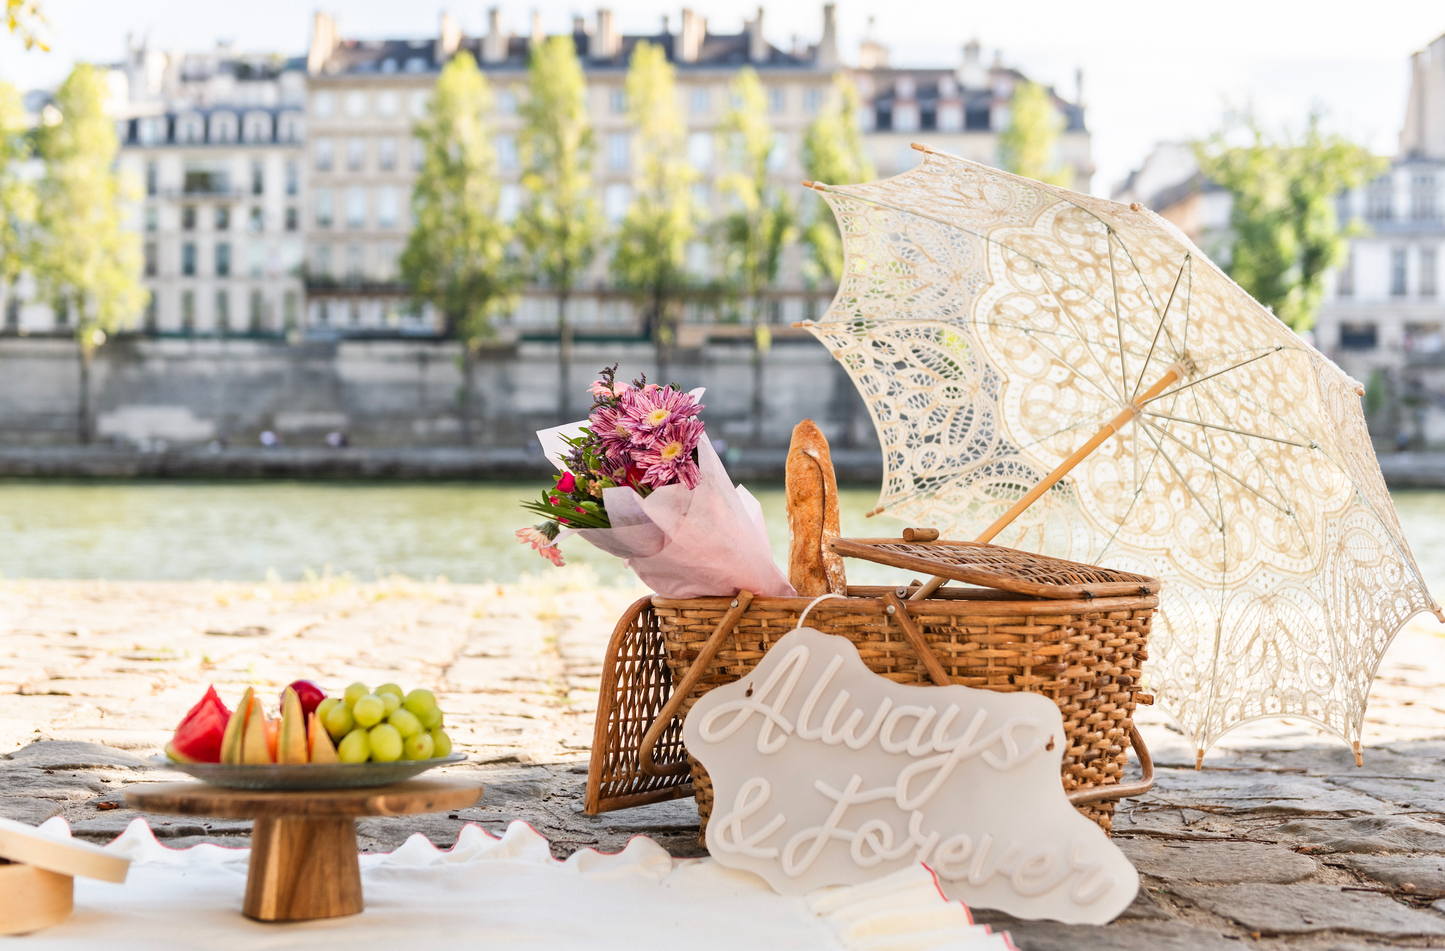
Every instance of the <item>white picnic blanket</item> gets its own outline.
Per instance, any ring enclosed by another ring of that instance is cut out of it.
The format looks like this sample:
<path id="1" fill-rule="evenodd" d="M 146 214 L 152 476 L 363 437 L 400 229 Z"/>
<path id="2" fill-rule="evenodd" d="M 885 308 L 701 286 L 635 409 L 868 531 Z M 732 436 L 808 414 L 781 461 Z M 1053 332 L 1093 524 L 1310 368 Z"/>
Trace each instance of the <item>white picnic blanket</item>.
<path id="1" fill-rule="evenodd" d="M 68 949 L 136 951 L 263 949 L 267 951 L 413 947 L 434 951 L 454 948 L 646 951 L 650 949 L 847 949 L 851 951 L 986 951 L 1012 948 L 1006 937 L 974 924 L 964 906 L 943 900 L 928 870 L 920 865 L 866 885 L 823 889 L 804 897 L 781 897 L 751 873 L 729 870 L 708 859 L 674 859 L 652 839 L 638 836 L 616 855 L 584 849 L 563 862 L 553 859 L 546 839 L 523 822 L 513 822 L 500 839 L 472 824 L 464 827 L 453 849 L 442 851 L 418 834 L 393 853 L 363 855 L 360 861 L 366 908 L 359 916 L 298 923 L 262 924 L 240 914 L 250 850 L 204 845 L 175 850 L 161 845 L 141 818 L 105 848 L 133 859 L 125 885 L 76 879 L 75 912 L 67 922 L 34 934 L 0 942 L 23 942 L 27 951 Z M 59 830 L 65 821 L 53 818 L 46 825 Z"/>

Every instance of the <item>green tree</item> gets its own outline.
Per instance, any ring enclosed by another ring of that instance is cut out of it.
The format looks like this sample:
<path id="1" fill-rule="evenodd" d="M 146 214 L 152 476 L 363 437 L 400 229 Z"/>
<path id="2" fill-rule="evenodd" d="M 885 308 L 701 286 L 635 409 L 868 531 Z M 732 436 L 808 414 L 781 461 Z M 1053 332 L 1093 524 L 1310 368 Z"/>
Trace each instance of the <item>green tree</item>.
<path id="1" fill-rule="evenodd" d="M 29 243 L 35 212 L 34 191 L 20 175 L 20 166 L 29 157 L 30 149 L 21 101 L 16 88 L 0 80 L 0 283 L 13 294 L 15 284 L 24 269 L 30 252 Z"/>
<path id="2" fill-rule="evenodd" d="M 769 184 L 770 159 L 775 147 L 775 137 L 767 118 L 767 104 L 764 89 L 754 69 L 745 66 L 730 85 L 731 103 L 719 126 L 723 137 L 731 170 L 718 181 L 723 193 L 731 197 L 735 210 L 723 220 L 723 232 L 729 252 L 729 273 L 736 275 L 737 288 L 744 298 L 753 330 L 754 348 L 752 356 L 753 388 L 751 407 L 753 440 L 761 440 L 763 412 L 763 353 L 771 346 L 771 335 L 763 315 L 763 294 L 776 279 L 784 246 L 794 237 L 796 215 L 788 193 Z"/>
<path id="3" fill-rule="evenodd" d="M 1057 142 L 1065 126 L 1065 120 L 1056 107 L 1051 92 L 1038 84 L 1025 80 L 1015 86 L 1011 106 L 1010 125 L 999 136 L 1000 166 L 1006 171 L 1044 183 L 1068 187 L 1072 185 L 1075 175 L 1072 166 L 1058 166 L 1055 156 Z"/>
<path id="4" fill-rule="evenodd" d="M 1342 259 L 1348 232 L 1335 217 L 1335 198 L 1341 192 L 1358 186 L 1381 172 L 1387 164 L 1345 137 L 1321 131 L 1321 116 L 1312 113 L 1302 134 L 1269 135 L 1248 115 L 1229 117 L 1222 129 L 1195 149 L 1203 174 L 1232 194 L 1230 277 L 1296 332 L 1311 329 L 1322 297 L 1324 273 Z"/>
<path id="5" fill-rule="evenodd" d="M 803 163 L 809 178 L 814 181 L 832 185 L 852 184 L 870 181 L 875 177 L 875 171 L 864 144 L 858 117 L 858 95 L 852 81 L 840 73 L 835 82 L 834 97 L 822 113 L 807 129 L 803 145 Z M 814 214 L 803 232 L 803 241 L 811 249 L 813 268 L 835 284 L 840 280 L 843 266 L 843 248 L 836 218 L 825 201 L 820 197 L 815 199 Z"/>
<path id="6" fill-rule="evenodd" d="M 118 148 L 114 124 L 104 111 L 108 90 L 103 74 L 86 63 L 77 65 L 54 95 L 59 119 L 36 130 L 36 148 L 45 168 L 37 186 L 37 208 L 33 268 L 39 290 L 59 314 L 73 322 L 80 360 L 81 392 L 77 431 L 82 442 L 90 442 L 90 369 L 95 352 L 111 334 L 134 320 L 148 296 L 137 278 L 141 270 L 138 237 L 122 228 L 121 201 L 129 196 L 114 166 Z"/>
<path id="7" fill-rule="evenodd" d="M 644 41 L 634 48 L 625 85 L 629 117 L 636 131 L 635 153 L 638 157 L 634 179 L 635 197 L 617 235 L 611 262 L 612 277 L 619 286 L 633 290 L 644 303 L 646 326 L 656 348 L 659 380 L 666 381 L 679 318 L 680 296 L 687 286 L 686 250 L 696 231 L 690 188 L 696 176 L 686 160 L 685 127 L 677 99 L 675 71 L 662 48 Z"/>
<path id="8" fill-rule="evenodd" d="M 10 32 L 20 37 L 27 50 L 37 47 L 44 51 L 48 51 L 49 47 L 43 38 L 42 31 L 48 25 L 37 0 L 6 0 L 5 20 Z"/>
<path id="9" fill-rule="evenodd" d="M 569 297 L 595 256 L 602 225 L 590 175 L 595 142 L 587 111 L 587 88 L 572 36 L 551 36 L 533 49 L 528 69 L 527 100 L 520 110 L 524 120 L 519 149 L 527 198 L 516 225 L 533 279 L 556 293 L 558 305 L 559 368 L 559 420 L 567 422 L 570 414 L 570 371 L 573 336 L 566 312 Z"/>
<path id="10" fill-rule="evenodd" d="M 461 395 L 464 435 L 469 443 L 472 437 L 473 373 L 477 346 L 491 331 L 491 319 L 509 305 L 515 282 L 514 269 L 506 254 L 511 235 L 496 215 L 499 195 L 492 140 L 486 117 L 492 105 L 488 85 L 472 56 L 463 50 L 448 63 L 438 79 L 426 115 L 414 125 L 413 134 L 422 143 L 423 163 L 414 185 L 411 202 L 413 227 L 400 261 L 400 272 L 417 304 L 431 303 L 443 317 L 447 334 L 463 342 L 463 387 Z"/>

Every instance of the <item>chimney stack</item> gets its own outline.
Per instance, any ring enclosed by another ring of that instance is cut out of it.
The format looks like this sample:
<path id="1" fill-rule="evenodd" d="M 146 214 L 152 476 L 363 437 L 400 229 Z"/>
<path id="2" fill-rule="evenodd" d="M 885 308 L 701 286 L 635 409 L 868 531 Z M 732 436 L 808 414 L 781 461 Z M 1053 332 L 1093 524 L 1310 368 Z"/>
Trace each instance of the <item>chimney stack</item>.
<path id="1" fill-rule="evenodd" d="M 498 7 L 493 7 L 488 10 L 488 31 L 481 44 L 482 62 L 487 63 L 499 63 L 507 60 L 509 36 L 503 32 L 500 25 L 500 13 Z"/>
<path id="2" fill-rule="evenodd" d="M 765 61 L 768 55 L 768 44 L 763 34 L 764 18 L 764 9 L 759 6 L 756 16 L 753 20 L 745 20 L 745 31 L 748 35 L 749 45 L 748 58 L 750 62 L 757 63 Z"/>
<path id="3" fill-rule="evenodd" d="M 459 49 L 461 40 L 461 31 L 458 21 L 448 12 L 443 12 L 440 18 L 439 35 L 435 45 L 434 60 L 439 65 L 449 61 Z"/>
<path id="4" fill-rule="evenodd" d="M 815 49 L 814 58 L 815 64 L 818 68 L 828 70 L 837 69 L 841 64 L 837 43 L 836 28 L 836 8 L 834 3 L 828 3 L 823 6 L 823 28 L 820 40 Z"/>
<path id="5" fill-rule="evenodd" d="M 959 84 L 966 89 L 975 89 L 984 88 L 988 85 L 987 76 L 981 64 L 981 46 L 977 38 L 973 38 L 963 48 L 963 62 L 956 74 Z"/>
<path id="6" fill-rule="evenodd" d="M 591 55 L 595 58 L 608 59 L 615 57 L 621 49 L 621 39 L 614 26 L 612 10 L 599 7 L 597 11 L 597 27 Z"/>
<path id="7" fill-rule="evenodd" d="M 540 45 L 546 38 L 542 25 L 542 20 L 540 12 L 534 11 L 532 15 L 532 26 L 530 38 L 530 45 L 535 48 Z"/>
<path id="8" fill-rule="evenodd" d="M 331 16 L 318 11 L 314 15 L 313 34 L 308 52 L 307 63 L 308 74 L 320 73 L 339 44 L 339 37 L 336 22 Z"/>
<path id="9" fill-rule="evenodd" d="M 684 8 L 682 12 L 682 24 L 677 46 L 676 59 L 681 62 L 696 62 L 705 37 L 706 30 L 705 21 L 692 9 Z"/>

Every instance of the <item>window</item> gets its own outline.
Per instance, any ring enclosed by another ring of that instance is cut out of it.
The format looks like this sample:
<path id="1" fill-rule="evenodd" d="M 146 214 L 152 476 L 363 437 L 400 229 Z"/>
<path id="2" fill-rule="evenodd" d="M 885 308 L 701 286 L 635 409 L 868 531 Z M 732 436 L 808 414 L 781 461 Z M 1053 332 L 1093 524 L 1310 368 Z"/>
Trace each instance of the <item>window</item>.
<path id="1" fill-rule="evenodd" d="M 159 215 L 158 210 L 155 206 L 150 206 L 145 209 L 145 230 L 149 232 L 154 232 L 158 230 L 158 219 Z"/>
<path id="2" fill-rule="evenodd" d="M 381 228 L 392 228 L 396 226 L 398 209 L 397 188 L 385 185 L 377 190 L 377 225 Z"/>
<path id="3" fill-rule="evenodd" d="M 258 143 L 269 141 L 271 137 L 271 127 L 272 123 L 270 117 L 265 115 L 254 115 L 247 117 L 244 132 L 245 142 Z"/>
<path id="4" fill-rule="evenodd" d="M 214 220 L 215 230 L 220 231 L 225 231 L 229 229 L 230 219 L 230 207 L 222 205 L 216 207 Z"/>
<path id="5" fill-rule="evenodd" d="M 1402 247 L 1391 250 L 1390 287 L 1391 296 L 1404 296 L 1407 292 L 1407 272 L 1406 251 Z"/>
<path id="6" fill-rule="evenodd" d="M 614 114 L 625 114 L 627 110 L 627 104 L 625 88 L 615 87 L 609 90 L 609 105 L 610 111 Z"/>
<path id="7" fill-rule="evenodd" d="M 261 233 L 264 229 L 264 213 L 262 207 L 256 206 L 250 209 L 247 228 L 252 233 Z"/>
<path id="8" fill-rule="evenodd" d="M 502 90 L 498 93 L 497 104 L 497 110 L 499 114 L 506 115 L 514 115 L 517 111 L 517 106 L 518 102 L 516 94 L 513 89 L 508 88 Z"/>
<path id="9" fill-rule="evenodd" d="M 248 329 L 253 333 L 258 332 L 262 329 L 263 321 L 263 301 L 262 292 L 258 289 L 252 289 L 249 296 L 248 319 Z"/>
<path id="10" fill-rule="evenodd" d="M 689 162 L 696 170 L 705 172 L 710 170 L 713 164 L 714 139 L 711 132 L 694 132 L 688 135 L 687 145 Z"/>
<path id="11" fill-rule="evenodd" d="M 301 127 L 300 120 L 294 116 L 288 116 L 283 120 L 282 131 L 283 140 L 287 142 L 299 142 L 301 138 Z"/>
<path id="12" fill-rule="evenodd" d="M 891 131 L 893 127 L 893 118 L 892 103 L 877 104 L 875 111 L 875 130 L 880 131 Z"/>
<path id="13" fill-rule="evenodd" d="M 334 145 L 333 140 L 326 138 L 316 140 L 314 153 L 315 161 L 315 168 L 319 171 L 328 171 L 332 169 Z"/>
<path id="14" fill-rule="evenodd" d="M 389 118 L 397 114 L 399 106 L 399 100 L 397 92 L 392 90 L 378 92 L 376 102 L 376 109 L 378 116 Z"/>
<path id="15" fill-rule="evenodd" d="M 706 87 L 692 89 L 689 98 L 689 104 L 690 112 L 695 115 L 706 115 L 710 109 L 710 94 Z"/>
<path id="16" fill-rule="evenodd" d="M 425 161 L 425 147 L 423 142 L 419 139 L 413 138 L 411 141 L 411 160 L 413 170 L 421 170 Z"/>
<path id="17" fill-rule="evenodd" d="M 1371 322 L 1355 323 L 1347 323 L 1340 324 L 1340 347 L 1344 349 L 1361 350 L 1374 349 L 1377 345 L 1377 325 Z"/>
<path id="18" fill-rule="evenodd" d="M 161 120 L 155 119 L 141 119 L 138 124 L 138 136 L 140 144 L 148 146 L 154 145 L 160 137 L 159 130 L 161 126 Z"/>
<path id="19" fill-rule="evenodd" d="M 182 255 L 181 268 L 182 276 L 196 276 L 197 245 L 193 242 L 184 242 L 181 248 Z"/>
<path id="20" fill-rule="evenodd" d="M 1405 324 L 1402 342 L 1405 352 L 1413 354 L 1440 354 L 1445 347 L 1445 337 L 1442 337 L 1440 324 L 1436 322 L 1426 323 L 1412 323 Z"/>
<path id="21" fill-rule="evenodd" d="M 316 269 L 319 276 L 325 280 L 329 280 L 332 275 L 332 260 L 331 247 L 328 245 L 321 245 L 316 250 Z"/>
<path id="22" fill-rule="evenodd" d="M 285 209 L 284 226 L 286 231 L 291 232 L 298 230 L 299 224 L 299 220 L 298 209 L 294 206 L 289 206 Z"/>
<path id="23" fill-rule="evenodd" d="M 923 130 L 930 131 L 936 130 L 938 126 L 938 120 L 937 105 L 936 101 L 930 101 L 919 105 L 919 128 Z"/>
<path id="24" fill-rule="evenodd" d="M 183 191 L 188 194 L 224 194 L 229 192 L 229 173 L 225 166 L 220 166 L 209 163 L 188 162 L 184 169 Z"/>
<path id="25" fill-rule="evenodd" d="M 181 215 L 182 229 L 188 231 L 195 230 L 197 218 L 197 210 L 195 206 L 182 206 Z"/>
<path id="26" fill-rule="evenodd" d="M 223 333 L 227 332 L 230 328 L 230 297 L 228 291 L 223 289 L 216 291 L 214 300 L 215 324 L 218 330 Z"/>
<path id="27" fill-rule="evenodd" d="M 183 331 L 188 333 L 194 331 L 195 321 L 195 294 L 193 290 L 184 290 L 181 295 L 181 322 Z"/>
<path id="28" fill-rule="evenodd" d="M 690 191 L 695 213 L 702 217 L 707 217 L 711 209 L 711 192 L 707 184 L 700 182 L 692 184 Z"/>
<path id="29" fill-rule="evenodd" d="M 606 217 L 609 223 L 618 224 L 624 219 L 631 199 L 631 190 L 628 185 L 615 183 L 607 186 L 604 193 L 604 209 Z"/>
<path id="30" fill-rule="evenodd" d="M 179 139 L 185 144 L 193 144 L 198 142 L 203 138 L 202 131 L 203 127 L 202 120 L 195 116 L 185 117 L 180 124 Z"/>
<path id="31" fill-rule="evenodd" d="M 298 296 L 295 291 L 289 290 L 283 294 L 283 317 L 285 329 L 290 330 L 296 326 L 298 314 Z"/>
<path id="32" fill-rule="evenodd" d="M 385 243 L 377 246 L 375 250 L 375 276 L 380 281 L 386 282 L 393 281 L 396 277 L 399 246 L 393 243 Z"/>
<path id="33" fill-rule="evenodd" d="M 328 228 L 332 226 L 334 214 L 333 203 L 333 195 L 331 189 L 317 189 L 315 200 L 316 226 L 320 228 Z"/>
<path id="34" fill-rule="evenodd" d="M 1354 296 L 1355 286 L 1355 256 L 1353 247 L 1350 247 L 1343 263 L 1337 273 L 1337 286 L 1336 290 L 1337 296 L 1344 297 Z"/>
<path id="35" fill-rule="evenodd" d="M 68 298 L 62 297 L 56 302 L 55 319 L 57 324 L 63 326 L 69 324 L 69 302 Z"/>
<path id="36" fill-rule="evenodd" d="M 158 269 L 157 264 L 157 246 L 154 241 L 144 243 L 144 276 L 149 277 L 153 277 L 157 276 Z"/>
<path id="37" fill-rule="evenodd" d="M 424 118 L 426 114 L 428 102 L 428 94 L 424 91 L 415 91 L 410 94 L 408 102 L 409 112 L 413 118 Z"/>
<path id="38" fill-rule="evenodd" d="M 817 87 L 810 87 L 804 91 L 804 109 L 809 114 L 816 114 L 821 110 L 823 98 L 823 90 Z"/>
<path id="39" fill-rule="evenodd" d="M 289 196 L 293 196 L 298 193 L 299 185 L 299 174 L 298 163 L 293 160 L 287 162 L 285 168 L 285 193 Z"/>
<path id="40" fill-rule="evenodd" d="M 505 184 L 500 188 L 497 215 L 500 220 L 507 223 L 514 221 L 520 212 L 521 196 L 521 191 L 519 186 L 515 184 Z"/>
<path id="41" fill-rule="evenodd" d="M 626 170 L 628 166 L 629 150 L 629 136 L 625 133 L 613 133 L 608 136 L 607 143 L 607 153 L 608 169 L 615 171 Z"/>
<path id="42" fill-rule="evenodd" d="M 427 60 L 422 57 L 410 57 L 405 61 L 404 70 L 409 73 L 421 73 L 427 71 Z"/>
<path id="43" fill-rule="evenodd" d="M 248 248 L 248 275 L 253 278 L 258 278 L 264 276 L 266 259 L 266 245 L 260 241 L 251 241 Z"/>
<path id="44" fill-rule="evenodd" d="M 697 241 L 689 243 L 686 253 L 686 267 L 688 272 L 696 278 L 705 278 L 708 272 L 709 260 L 709 246 L 704 242 Z"/>
<path id="45" fill-rule="evenodd" d="M 1437 252 L 1435 247 L 1420 248 L 1419 258 L 1418 294 L 1422 297 L 1434 297 L 1437 293 Z"/>
<path id="46" fill-rule="evenodd" d="M 231 270 L 231 244 L 227 242 L 218 242 L 215 246 L 215 276 L 224 277 L 230 276 Z"/>
<path id="47" fill-rule="evenodd" d="M 398 64 L 396 59 L 392 57 L 387 57 L 380 63 L 380 71 L 384 74 L 394 74 L 398 68 Z"/>
<path id="48" fill-rule="evenodd" d="M 361 171 L 364 165 L 365 149 L 365 140 L 361 138 L 350 138 L 347 143 L 347 168 L 351 171 Z"/>
<path id="49" fill-rule="evenodd" d="M 147 196 L 154 196 L 158 194 L 158 166 L 156 162 L 146 162 L 145 171 L 145 188 Z"/>
<path id="50" fill-rule="evenodd" d="M 8 298 L 6 302 L 6 314 L 5 321 L 7 327 L 13 330 L 19 328 L 20 310 L 20 300 L 13 292 Z"/>
<path id="51" fill-rule="evenodd" d="M 212 115 L 210 122 L 210 141 L 214 143 L 230 143 L 236 139 L 235 120 L 231 113 L 221 112 Z"/>
<path id="52" fill-rule="evenodd" d="M 774 136 L 773 147 L 768 156 L 767 165 L 770 171 L 781 171 L 786 168 L 789 158 L 789 142 L 787 134 L 782 132 L 775 132 Z"/>
<path id="53" fill-rule="evenodd" d="M 965 111 L 964 128 L 969 131 L 988 131 L 991 126 L 991 109 L 987 103 L 970 104 Z"/>
<path id="54" fill-rule="evenodd" d="M 312 102 L 312 106 L 314 114 L 321 118 L 330 118 L 334 112 L 334 97 L 332 93 L 328 91 L 321 91 L 313 95 Z"/>
<path id="55" fill-rule="evenodd" d="M 157 328 L 157 299 L 154 292 L 148 293 L 144 314 L 144 327 L 147 332 L 154 333 Z"/>
<path id="56" fill-rule="evenodd" d="M 1440 217 L 1439 209 L 1437 205 L 1436 178 L 1432 175 L 1418 175 L 1413 177 L 1411 191 L 1411 217 L 1416 220 L 1425 221 L 1434 221 Z"/>
<path id="57" fill-rule="evenodd" d="M 1387 221 L 1393 219 L 1393 179 L 1387 175 L 1375 180 L 1368 185 L 1366 191 L 1366 205 L 1365 216 L 1368 220 L 1377 221 Z"/>
<path id="58" fill-rule="evenodd" d="M 395 169 L 397 156 L 396 139 L 392 137 L 385 137 L 378 140 L 378 169 L 384 171 L 390 171 Z"/>
<path id="59" fill-rule="evenodd" d="M 499 169 L 506 171 L 514 171 L 518 168 L 519 160 L 516 137 L 510 134 L 496 135 L 496 149 Z"/>
<path id="60" fill-rule="evenodd" d="M 364 188 L 358 187 L 347 188 L 346 199 L 346 223 L 349 228 L 363 228 L 366 223 L 366 193 Z"/>
<path id="61" fill-rule="evenodd" d="M 361 310 L 359 302 L 351 301 L 347 308 L 348 319 L 350 324 L 354 326 L 361 324 Z M 360 279 L 359 272 L 357 280 Z"/>
<path id="62" fill-rule="evenodd" d="M 262 195 L 264 192 L 264 167 L 262 162 L 258 161 L 253 161 L 251 165 L 251 193 L 254 195 Z"/>
<path id="63" fill-rule="evenodd" d="M 786 97 L 785 90 L 778 88 L 768 90 L 768 96 L 769 112 L 775 114 L 782 114 L 786 109 Z"/>
<path id="64" fill-rule="evenodd" d="M 347 247 L 346 276 L 348 282 L 359 283 L 364 277 L 363 261 L 363 248 L 359 245 L 351 245 Z"/>

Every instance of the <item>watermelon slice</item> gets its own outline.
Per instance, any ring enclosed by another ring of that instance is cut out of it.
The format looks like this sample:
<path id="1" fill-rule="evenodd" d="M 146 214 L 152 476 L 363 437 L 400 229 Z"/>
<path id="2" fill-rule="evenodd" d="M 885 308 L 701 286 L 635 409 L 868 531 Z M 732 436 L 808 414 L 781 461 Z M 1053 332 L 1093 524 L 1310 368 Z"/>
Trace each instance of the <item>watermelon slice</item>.
<path id="1" fill-rule="evenodd" d="M 181 761 L 219 763 L 223 735 L 232 712 L 221 701 L 212 685 L 199 703 L 192 708 L 178 727 L 166 751 Z"/>

